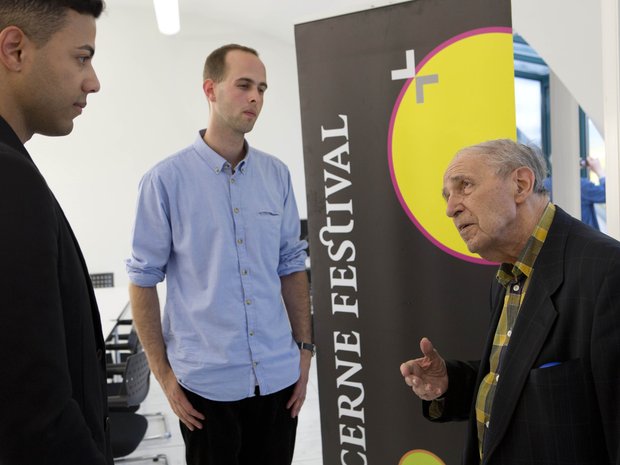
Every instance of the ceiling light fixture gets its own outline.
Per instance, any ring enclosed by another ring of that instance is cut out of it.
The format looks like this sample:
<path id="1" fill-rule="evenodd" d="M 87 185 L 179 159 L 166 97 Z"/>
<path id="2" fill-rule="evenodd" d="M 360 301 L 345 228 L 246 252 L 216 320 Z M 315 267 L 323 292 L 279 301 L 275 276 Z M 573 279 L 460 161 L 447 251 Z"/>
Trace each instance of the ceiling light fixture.
<path id="1" fill-rule="evenodd" d="M 174 35 L 180 31 L 180 22 L 179 5 L 178 0 L 153 0 L 158 27 L 161 33 L 167 35 Z"/>

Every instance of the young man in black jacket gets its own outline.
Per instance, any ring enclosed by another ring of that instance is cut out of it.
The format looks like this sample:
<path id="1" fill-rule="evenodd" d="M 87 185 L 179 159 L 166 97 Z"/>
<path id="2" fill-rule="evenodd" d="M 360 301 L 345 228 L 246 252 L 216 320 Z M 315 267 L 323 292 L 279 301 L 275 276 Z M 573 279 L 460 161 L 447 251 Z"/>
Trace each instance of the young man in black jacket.
<path id="1" fill-rule="evenodd" d="M 3 0 L 0 4 L 0 215 L 2 219 L 0 230 L 0 329 L 0 362 L 3 378 L 0 388 L 0 463 L 7 465 L 53 464 L 112 465 L 108 428 L 104 347 L 99 315 L 88 272 L 78 244 L 60 207 L 23 145 L 36 133 L 51 136 L 67 135 L 72 131 L 74 118 L 83 112 L 88 94 L 99 91 L 99 82 L 91 63 L 95 46 L 96 20 L 103 8 L 102 0 Z"/>

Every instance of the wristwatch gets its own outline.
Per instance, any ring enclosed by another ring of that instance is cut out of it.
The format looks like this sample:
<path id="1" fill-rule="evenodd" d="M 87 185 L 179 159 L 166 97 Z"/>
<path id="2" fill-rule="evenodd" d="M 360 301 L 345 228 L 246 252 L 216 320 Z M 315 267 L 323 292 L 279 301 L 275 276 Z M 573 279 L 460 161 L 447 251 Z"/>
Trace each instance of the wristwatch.
<path id="1" fill-rule="evenodd" d="M 311 343 L 296 341 L 297 344 L 300 349 L 304 349 L 310 351 L 313 357 L 316 353 L 316 348 L 315 344 Z"/>

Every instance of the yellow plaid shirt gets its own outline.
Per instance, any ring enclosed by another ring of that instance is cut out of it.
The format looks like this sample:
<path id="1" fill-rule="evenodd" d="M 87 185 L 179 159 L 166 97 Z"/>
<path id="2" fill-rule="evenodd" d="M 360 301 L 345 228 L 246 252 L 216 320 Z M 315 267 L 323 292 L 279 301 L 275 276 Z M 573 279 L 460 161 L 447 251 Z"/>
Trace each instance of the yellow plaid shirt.
<path id="1" fill-rule="evenodd" d="M 486 430 L 491 424 L 492 406 L 496 387 L 500 377 L 504 349 L 509 343 L 518 314 L 534 270 L 534 263 L 546 238 L 555 213 L 555 205 L 549 203 L 520 256 L 514 265 L 506 263 L 502 264 L 497 273 L 496 278 L 500 284 L 506 288 L 506 292 L 502 312 L 495 333 L 490 356 L 490 371 L 481 382 L 478 392 L 476 403 L 476 418 L 478 426 L 478 433 L 480 457 L 482 458 L 484 437 Z"/>

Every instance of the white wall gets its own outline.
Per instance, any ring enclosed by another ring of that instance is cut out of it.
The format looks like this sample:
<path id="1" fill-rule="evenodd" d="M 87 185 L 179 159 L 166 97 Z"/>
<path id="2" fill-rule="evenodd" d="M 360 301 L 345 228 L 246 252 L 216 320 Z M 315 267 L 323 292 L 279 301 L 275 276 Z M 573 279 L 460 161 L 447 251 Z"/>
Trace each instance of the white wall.
<path id="1" fill-rule="evenodd" d="M 579 136 L 578 104 L 568 90 L 557 77 L 553 71 L 550 71 L 550 111 L 552 116 L 551 121 L 551 163 L 553 170 L 552 195 L 553 202 L 575 217 L 581 218 L 580 181 L 579 150 L 580 146 Z"/>
<path id="2" fill-rule="evenodd" d="M 305 188 L 294 46 L 263 33 L 240 28 L 220 21 L 215 25 L 202 15 L 183 18 L 183 33 L 172 37 L 162 36 L 157 30 L 151 8 L 115 7 L 109 6 L 99 22 L 94 64 L 102 85 L 101 91 L 89 97 L 87 109 L 76 121 L 75 129 L 70 136 L 61 138 L 35 137 L 26 145 L 61 204 L 79 240 L 91 272 L 114 272 L 117 285 L 127 284 L 123 260 L 128 256 L 137 187 L 142 174 L 160 159 L 193 142 L 198 130 L 207 125 L 208 105 L 202 92 L 202 68 L 207 54 L 216 47 L 229 42 L 237 42 L 257 48 L 266 66 L 269 87 L 261 116 L 248 138 L 251 144 L 281 158 L 290 168 L 301 216 L 306 217 Z"/>
<path id="3" fill-rule="evenodd" d="M 513 28 L 528 42 L 553 70 L 555 74 L 574 97 L 577 102 L 590 117 L 601 134 L 604 128 L 603 121 L 601 10 L 600 0 L 512 0 Z"/>
<path id="4" fill-rule="evenodd" d="M 513 28 L 521 34 L 548 64 L 556 77 L 591 119 L 600 133 L 605 137 L 607 174 L 606 191 L 607 233 L 616 238 L 620 238 L 620 150 L 618 142 L 620 131 L 620 100 L 619 96 L 620 74 L 619 15 L 618 0 L 512 0 Z M 577 191 L 579 187 L 578 180 L 570 178 L 564 189 Z M 556 134 L 556 140 L 552 141 L 552 145 L 564 145 L 562 139 L 571 135 Z M 573 115 L 560 114 L 552 109 L 551 116 L 565 120 Z M 566 153 L 567 163 L 572 163 L 573 153 Z M 560 153 L 553 165 L 557 167 Z"/>
<path id="5" fill-rule="evenodd" d="M 182 31 L 178 36 L 166 37 L 158 33 L 150 1 L 109 0 L 107 10 L 98 23 L 97 51 L 94 62 L 102 84 L 101 92 L 90 97 L 86 112 L 77 119 L 74 133 L 68 137 L 53 139 L 36 136 L 27 146 L 64 209 L 81 244 L 91 272 L 114 272 L 117 284 L 127 284 L 123 261 L 129 253 L 129 239 L 138 182 L 143 173 L 157 161 L 192 142 L 198 129 L 207 125 L 208 107 L 201 90 L 201 73 L 205 57 L 214 48 L 227 42 L 238 42 L 258 48 L 267 68 L 269 87 L 263 112 L 248 140 L 255 146 L 279 156 L 290 167 L 301 217 L 306 217 L 306 205 L 296 65 L 292 23 L 284 35 L 280 24 L 271 26 L 264 17 L 239 25 L 199 9 L 182 16 Z M 513 0 L 513 25 L 553 69 L 557 77 L 602 130 L 600 0 Z M 367 0 L 343 0 L 342 7 L 353 11 L 367 6 Z M 302 19 L 308 19 L 308 4 L 303 5 Z M 395 2 L 378 1 L 376 5 Z M 323 10 L 330 2 L 322 2 Z M 322 16 L 318 10 L 314 19 Z"/>

